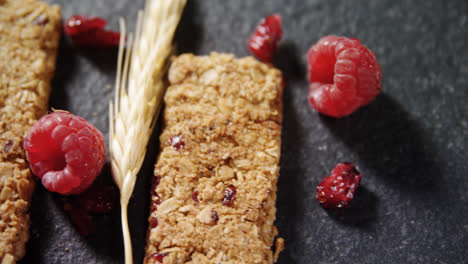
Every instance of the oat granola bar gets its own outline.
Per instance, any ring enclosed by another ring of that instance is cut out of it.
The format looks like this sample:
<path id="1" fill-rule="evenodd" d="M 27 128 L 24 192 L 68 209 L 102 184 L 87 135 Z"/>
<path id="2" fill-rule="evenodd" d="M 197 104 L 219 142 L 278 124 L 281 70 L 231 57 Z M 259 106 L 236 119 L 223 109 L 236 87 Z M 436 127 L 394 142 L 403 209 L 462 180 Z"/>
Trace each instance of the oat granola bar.
<path id="1" fill-rule="evenodd" d="M 51 6 L 35 0 L 0 0 L 0 166 L 0 264 L 14 263 L 25 255 L 25 244 L 29 237 L 29 230 L 30 220 L 28 212 L 35 183 L 28 166 L 23 149 L 23 138 L 32 124 L 42 115 L 46 112 L 50 90 L 50 83 L 55 67 L 56 50 L 58 46 L 60 31 L 60 11 L 58 6 Z"/>
<path id="2" fill-rule="evenodd" d="M 152 203 L 147 240 L 145 263 L 222 263 L 226 264 L 243 263 L 273 263 L 275 257 L 271 249 L 277 232 L 274 224 L 276 209 L 276 187 L 279 171 L 282 113 L 282 98 L 283 82 L 281 72 L 271 66 L 259 62 L 251 57 L 236 59 L 231 55 L 213 53 L 209 56 L 181 55 L 173 60 L 168 76 L 170 85 L 165 96 L 164 128 L 160 137 L 161 149 L 155 168 L 152 191 Z M 282 243 L 277 243 L 278 251 Z"/>

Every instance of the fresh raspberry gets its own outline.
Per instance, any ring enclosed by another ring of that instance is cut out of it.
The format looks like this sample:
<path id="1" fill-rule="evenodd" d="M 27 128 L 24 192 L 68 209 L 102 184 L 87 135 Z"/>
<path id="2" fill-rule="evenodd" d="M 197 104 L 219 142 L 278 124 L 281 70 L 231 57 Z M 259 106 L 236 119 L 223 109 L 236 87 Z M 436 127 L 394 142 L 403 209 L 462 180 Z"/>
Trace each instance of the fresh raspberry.
<path id="1" fill-rule="evenodd" d="M 311 47 L 307 54 L 308 64 L 308 77 L 310 84 L 308 97 L 311 105 L 318 111 L 323 114 L 339 118 L 351 114 L 360 107 L 370 103 L 379 93 L 381 89 L 381 79 L 382 73 L 381 68 L 374 53 L 362 45 L 358 39 L 333 36 L 327 36 L 320 39 L 315 45 Z"/>
<path id="2" fill-rule="evenodd" d="M 356 168 L 354 164 L 349 162 L 341 162 L 335 166 L 330 175 L 324 178 L 322 182 L 317 186 L 316 199 L 321 203 L 324 208 L 343 208 L 348 206 L 354 197 L 354 193 L 360 182 L 362 175 Z"/>
<path id="3" fill-rule="evenodd" d="M 248 41 L 248 47 L 251 53 L 259 59 L 264 62 L 271 62 L 273 55 L 277 48 L 278 44 L 281 39 L 282 35 L 282 30 L 281 23 L 282 19 L 279 14 L 275 14 L 267 17 L 261 20 L 257 26 L 254 32 Z"/>
<path id="4" fill-rule="evenodd" d="M 90 18 L 86 16 L 82 15 L 73 15 L 65 22 L 64 29 L 65 33 L 71 37 L 75 45 L 79 47 L 95 47 L 99 48 L 113 46 L 118 46 L 120 42 L 120 33 L 103 29 L 107 25 L 107 21 L 103 19 L 98 17 L 94 17 Z"/>
<path id="5" fill-rule="evenodd" d="M 105 147 L 102 134 L 92 125 L 82 118 L 71 114 L 65 111 L 56 111 L 41 118 L 33 125 L 24 140 L 24 146 L 30 165 L 32 172 L 41 179 L 44 187 L 50 191 L 56 192 L 67 195 L 80 193 L 90 186 L 101 170 L 105 162 Z"/>

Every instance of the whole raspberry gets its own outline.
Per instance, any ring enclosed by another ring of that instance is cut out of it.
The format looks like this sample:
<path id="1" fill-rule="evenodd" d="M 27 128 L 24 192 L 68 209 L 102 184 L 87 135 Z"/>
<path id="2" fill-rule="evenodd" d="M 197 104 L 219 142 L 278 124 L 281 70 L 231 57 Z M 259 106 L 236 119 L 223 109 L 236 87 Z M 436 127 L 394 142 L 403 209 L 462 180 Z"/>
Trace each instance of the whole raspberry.
<path id="1" fill-rule="evenodd" d="M 310 84 L 308 97 L 311 105 L 318 111 L 323 114 L 339 118 L 351 114 L 360 107 L 369 103 L 381 92 L 381 81 L 382 71 L 374 53 L 362 45 L 358 39 L 333 36 L 327 36 L 320 39 L 315 45 L 311 47 L 307 54 L 308 64 L 308 77 Z"/>
<path id="2" fill-rule="evenodd" d="M 324 208 L 343 208 L 348 206 L 354 197 L 354 193 L 360 182 L 362 175 L 356 168 L 354 164 L 349 162 L 343 162 L 336 165 L 329 176 L 325 177 L 321 183 L 317 186 L 316 199 L 321 203 Z"/>
<path id="3" fill-rule="evenodd" d="M 248 41 L 248 47 L 251 53 L 259 59 L 264 62 L 271 62 L 273 55 L 277 48 L 278 44 L 281 39 L 282 35 L 282 30 L 281 23 L 282 19 L 279 14 L 275 14 L 267 17 L 261 20 L 254 32 Z"/>
<path id="4" fill-rule="evenodd" d="M 42 179 L 42 183 L 47 190 L 64 194 L 77 194 L 82 192 L 89 187 L 100 172 L 105 162 L 105 147 L 102 134 L 92 125 L 82 118 L 63 111 L 57 111 L 44 116 L 33 125 L 24 140 L 24 146 L 30 165 L 32 172 L 37 176 Z"/>

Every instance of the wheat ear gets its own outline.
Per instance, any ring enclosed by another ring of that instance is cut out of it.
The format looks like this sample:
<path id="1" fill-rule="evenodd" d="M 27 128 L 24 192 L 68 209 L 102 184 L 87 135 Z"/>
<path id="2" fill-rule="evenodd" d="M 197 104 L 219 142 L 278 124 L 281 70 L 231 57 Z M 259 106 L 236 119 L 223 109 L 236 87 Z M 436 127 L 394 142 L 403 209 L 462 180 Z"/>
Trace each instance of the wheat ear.
<path id="1" fill-rule="evenodd" d="M 162 99 L 166 88 L 163 81 L 163 77 L 166 72 L 167 59 L 172 51 L 172 40 L 183 10 L 187 0 L 147 0 L 144 12 L 139 11 L 138 16 L 135 41 L 130 33 L 127 39 L 124 19 L 120 19 L 121 36 L 119 49 L 114 103 L 110 102 L 110 156 L 113 177 L 120 190 L 121 215 L 125 252 L 125 264 L 133 263 L 132 249 L 127 217 L 127 207 L 136 182 L 136 178 L 144 159 L 148 142 L 161 107 Z M 124 52 L 125 44 L 127 44 L 126 52 Z"/>

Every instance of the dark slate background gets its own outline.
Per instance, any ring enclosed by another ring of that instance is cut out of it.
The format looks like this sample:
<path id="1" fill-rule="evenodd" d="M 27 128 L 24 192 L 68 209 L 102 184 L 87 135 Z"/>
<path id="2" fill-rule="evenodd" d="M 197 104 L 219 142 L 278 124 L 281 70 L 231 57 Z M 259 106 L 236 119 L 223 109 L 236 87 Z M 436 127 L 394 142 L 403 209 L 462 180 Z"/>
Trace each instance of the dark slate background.
<path id="1" fill-rule="evenodd" d="M 189 0 L 176 36 L 179 51 L 206 54 L 213 51 L 234 53 L 238 56 L 247 56 L 246 40 L 261 17 L 274 13 L 282 13 L 284 36 L 274 62 L 285 74 L 287 81 L 284 97 L 284 123 L 277 220 L 280 235 L 286 239 L 286 250 L 281 254 L 280 263 L 467 263 L 468 239 L 468 168 L 467 164 L 468 112 L 468 44 L 468 1 L 366 1 L 326 0 L 294 1 L 239 1 Z M 358 38 L 376 54 L 383 69 L 383 91 L 374 102 L 348 117 L 338 120 L 322 116 L 310 108 L 307 101 L 306 61 L 305 54 L 310 46 L 327 33 Z M 87 238 L 80 236 L 64 212 L 61 197 L 47 192 L 39 185 L 32 206 L 32 229 L 27 254 L 22 263 L 123 263 L 123 249 L 120 228 L 120 211 L 115 209 L 111 215 L 97 217 L 98 233 Z M 108 106 L 115 74 L 116 50 L 79 50 L 72 47 L 67 39 L 62 39 L 50 107 L 68 110 L 87 119 L 108 137 Z M 363 180 L 351 207 L 340 211 L 325 211 L 314 198 L 316 185 L 340 161 L 354 161 L 363 173 Z M 143 258 L 149 195 L 148 188 L 158 144 L 156 131 L 143 169 L 140 174 L 129 210 L 135 262 L 140 264 Z M 109 20 L 109 28 L 118 29 L 118 18 L 123 15 L 132 29 L 135 23 L 137 10 L 143 8 L 144 0 L 104 0 L 50 1 L 61 5 L 64 19 L 76 13 L 103 17 Z M 102 174 L 109 176 L 109 167 Z"/>

